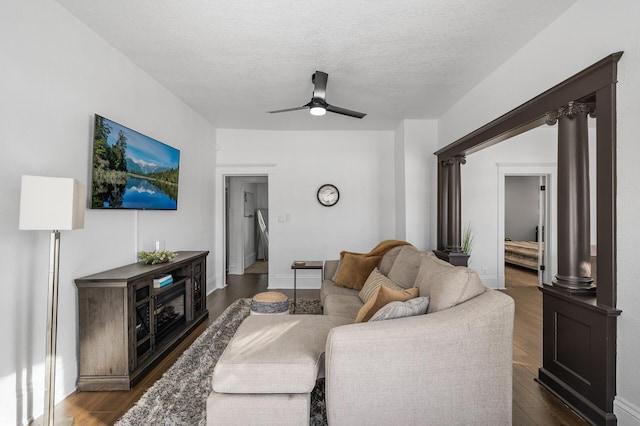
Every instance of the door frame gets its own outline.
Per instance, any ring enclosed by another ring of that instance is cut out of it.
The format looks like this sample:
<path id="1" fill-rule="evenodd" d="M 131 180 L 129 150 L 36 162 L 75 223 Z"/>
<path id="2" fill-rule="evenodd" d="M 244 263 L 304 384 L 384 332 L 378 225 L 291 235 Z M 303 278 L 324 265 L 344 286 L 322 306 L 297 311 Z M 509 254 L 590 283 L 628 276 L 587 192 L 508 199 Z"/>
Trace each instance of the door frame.
<path id="1" fill-rule="evenodd" d="M 209 294 L 217 288 L 224 288 L 226 284 L 226 233 L 225 228 L 227 219 L 226 212 L 225 182 L 227 177 L 240 176 L 266 176 L 268 185 L 268 208 L 272 211 L 273 197 L 272 183 L 277 179 L 274 180 L 276 164 L 270 164 L 222 165 L 217 165 L 215 173 L 214 216 L 214 225 L 213 284 L 210 288 Z M 270 234 L 270 263 L 276 264 L 277 256 L 277 250 L 274 243 L 274 239 L 272 234 Z M 271 229 L 271 216 L 270 214 L 268 227 Z M 271 275 L 271 267 L 268 275 Z"/>
<path id="2" fill-rule="evenodd" d="M 544 228 L 545 254 L 545 270 L 542 278 L 542 282 L 550 283 L 553 276 L 557 270 L 557 255 L 555 251 L 557 235 L 557 214 L 556 203 L 553 196 L 557 190 L 557 165 L 553 163 L 498 163 L 498 210 L 497 255 L 498 289 L 505 289 L 505 257 L 504 253 L 505 223 L 505 184 L 507 176 L 547 176 L 548 187 L 545 192 L 546 200 L 546 224 Z"/>

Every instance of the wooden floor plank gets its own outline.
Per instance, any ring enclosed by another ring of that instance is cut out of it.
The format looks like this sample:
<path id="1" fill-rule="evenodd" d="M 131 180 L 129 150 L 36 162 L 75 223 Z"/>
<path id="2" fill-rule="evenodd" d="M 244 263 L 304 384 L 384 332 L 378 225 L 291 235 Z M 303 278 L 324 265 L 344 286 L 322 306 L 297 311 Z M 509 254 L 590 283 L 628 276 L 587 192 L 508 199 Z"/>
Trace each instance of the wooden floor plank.
<path id="1" fill-rule="evenodd" d="M 505 267 L 505 273 L 507 288 L 506 293 L 514 299 L 516 306 L 514 322 L 513 405 L 513 425 L 587 425 L 584 421 L 536 382 L 537 371 L 542 361 L 542 297 L 537 287 L 537 276 L 535 272 L 515 268 Z M 130 391 L 92 392 L 75 392 L 56 406 L 56 418 L 74 417 L 76 425 L 89 426 L 100 426 L 111 425 L 132 407 L 135 403 L 162 375 L 207 327 L 232 303 L 239 298 L 250 297 L 269 288 L 267 275 L 248 274 L 244 275 L 228 275 L 225 289 L 217 289 L 207 297 L 207 307 L 210 314 L 209 319 L 202 324 L 177 347 Z M 319 298 L 319 290 L 309 290 L 301 289 L 296 292 L 299 298 Z M 293 297 L 293 290 L 280 290 L 289 297 Z M 33 425 L 41 424 L 40 418 Z M 510 286 L 510 279 L 516 285 Z"/>

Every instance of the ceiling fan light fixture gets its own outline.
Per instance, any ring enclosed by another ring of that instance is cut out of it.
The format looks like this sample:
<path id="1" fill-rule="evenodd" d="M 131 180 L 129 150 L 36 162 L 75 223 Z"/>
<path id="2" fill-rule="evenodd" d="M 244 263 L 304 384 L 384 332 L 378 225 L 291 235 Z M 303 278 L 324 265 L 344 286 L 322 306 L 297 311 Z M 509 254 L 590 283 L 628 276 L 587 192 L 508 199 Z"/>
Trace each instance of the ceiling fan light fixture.
<path id="1" fill-rule="evenodd" d="M 310 113 L 315 116 L 322 116 L 326 114 L 326 108 L 322 107 L 324 106 L 316 105 L 315 105 L 310 107 Z"/>
<path id="2" fill-rule="evenodd" d="M 278 113 L 301 110 L 309 108 L 311 115 L 318 116 L 322 116 L 329 112 L 330 112 L 360 119 L 361 119 L 368 114 L 354 111 L 328 104 L 326 101 L 326 89 L 328 74 L 317 70 L 312 76 L 312 82 L 314 85 L 313 96 L 310 102 L 302 106 L 271 111 L 267 113 Z"/>

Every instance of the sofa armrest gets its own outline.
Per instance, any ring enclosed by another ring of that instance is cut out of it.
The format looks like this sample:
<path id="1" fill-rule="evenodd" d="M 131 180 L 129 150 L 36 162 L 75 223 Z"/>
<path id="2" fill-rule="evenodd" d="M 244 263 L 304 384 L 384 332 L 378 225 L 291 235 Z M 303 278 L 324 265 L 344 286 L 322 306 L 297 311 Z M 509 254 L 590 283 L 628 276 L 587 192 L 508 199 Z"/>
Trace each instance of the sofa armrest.
<path id="1" fill-rule="evenodd" d="M 327 416 L 330 425 L 376 424 L 511 424 L 512 408 L 512 352 L 514 303 L 510 297 L 496 291 L 488 291 L 458 306 L 436 313 L 392 320 L 342 326 L 332 329 L 328 336 L 325 355 Z"/>

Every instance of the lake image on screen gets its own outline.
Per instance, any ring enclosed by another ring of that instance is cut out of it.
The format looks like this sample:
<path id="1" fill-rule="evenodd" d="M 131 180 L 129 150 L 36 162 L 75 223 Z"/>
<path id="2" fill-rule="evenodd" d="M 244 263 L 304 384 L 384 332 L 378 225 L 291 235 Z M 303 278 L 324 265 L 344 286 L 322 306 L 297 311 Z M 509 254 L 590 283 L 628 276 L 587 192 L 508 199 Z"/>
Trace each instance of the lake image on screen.
<path id="1" fill-rule="evenodd" d="M 96 114 L 94 140 L 91 208 L 116 209 L 152 209 L 173 210 L 177 209 L 179 166 L 180 151 Z"/>

